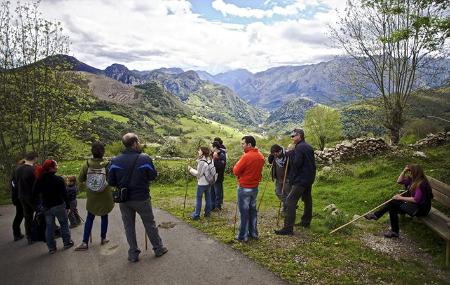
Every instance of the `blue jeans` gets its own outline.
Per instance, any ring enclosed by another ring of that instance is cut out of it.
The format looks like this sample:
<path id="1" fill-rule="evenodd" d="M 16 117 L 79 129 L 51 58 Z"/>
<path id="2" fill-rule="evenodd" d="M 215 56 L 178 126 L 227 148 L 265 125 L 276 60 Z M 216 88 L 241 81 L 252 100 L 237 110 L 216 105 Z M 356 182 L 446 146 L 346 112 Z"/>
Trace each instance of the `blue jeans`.
<path id="1" fill-rule="evenodd" d="M 91 234 L 94 218 L 95 220 L 95 215 L 89 212 L 88 211 L 87 217 L 85 223 L 83 238 L 83 243 L 84 241 L 87 245 L 88 243 L 90 234 Z M 106 235 L 108 227 L 108 214 L 101 216 L 101 238 L 104 239 L 106 238 Z"/>
<path id="2" fill-rule="evenodd" d="M 202 198 L 204 192 L 205 194 L 205 204 L 206 202 L 205 211 L 205 216 L 209 216 L 209 214 L 211 210 L 211 203 L 210 190 L 211 186 L 209 185 L 197 185 L 196 201 L 196 205 L 194 213 L 192 214 L 192 218 L 199 218 L 200 216 L 201 209 L 202 205 Z"/>
<path id="3" fill-rule="evenodd" d="M 45 214 L 46 226 L 46 240 L 49 250 L 56 249 L 56 243 L 54 239 L 54 231 L 55 217 L 57 218 L 61 228 L 61 234 L 63 241 L 64 245 L 68 245 L 71 241 L 71 237 L 69 228 L 68 219 L 65 207 L 65 202 L 63 204 L 53 207 L 45 211 L 44 216 Z"/>
<path id="4" fill-rule="evenodd" d="M 223 182 L 215 182 L 215 183 L 211 188 L 211 199 L 212 209 L 221 207 L 223 203 Z"/>
<path id="5" fill-rule="evenodd" d="M 238 187 L 238 191 L 237 195 L 238 199 L 238 204 L 240 215 L 240 226 L 239 233 L 236 239 L 243 240 L 247 240 L 249 237 L 254 238 L 258 238 L 257 223 L 257 214 L 256 201 L 258 192 L 258 188 L 248 188 Z"/>

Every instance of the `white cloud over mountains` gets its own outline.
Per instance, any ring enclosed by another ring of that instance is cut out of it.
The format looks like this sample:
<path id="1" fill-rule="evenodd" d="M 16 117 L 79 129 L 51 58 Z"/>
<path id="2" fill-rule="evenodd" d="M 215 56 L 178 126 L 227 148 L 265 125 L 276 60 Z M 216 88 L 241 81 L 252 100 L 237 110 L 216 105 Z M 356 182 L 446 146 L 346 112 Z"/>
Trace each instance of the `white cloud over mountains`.
<path id="1" fill-rule="evenodd" d="M 146 70 L 162 67 L 180 67 L 184 69 L 199 69 L 214 73 L 236 68 L 245 68 L 254 72 L 281 65 L 315 63 L 339 52 L 329 47 L 328 31 L 327 24 L 336 22 L 335 8 L 341 8 L 344 1 L 330 0 L 305 1 L 301 0 L 283 7 L 273 6 L 267 10 L 240 7 L 222 0 L 215 0 L 207 4 L 224 14 L 236 17 L 255 18 L 252 22 L 244 24 L 230 21 L 211 20 L 207 16 L 194 12 L 192 4 L 185 0 L 154 0 L 148 1 L 130 0 L 124 1 L 102 0 L 44 0 L 41 5 L 44 16 L 49 19 L 61 21 L 71 39 L 71 54 L 86 63 L 99 68 L 104 68 L 113 63 L 124 64 L 131 69 Z M 297 19 L 287 18 L 268 23 L 260 21 L 260 17 L 285 16 L 304 11 L 306 2 L 329 6 L 330 10 L 318 12 L 310 17 Z"/>

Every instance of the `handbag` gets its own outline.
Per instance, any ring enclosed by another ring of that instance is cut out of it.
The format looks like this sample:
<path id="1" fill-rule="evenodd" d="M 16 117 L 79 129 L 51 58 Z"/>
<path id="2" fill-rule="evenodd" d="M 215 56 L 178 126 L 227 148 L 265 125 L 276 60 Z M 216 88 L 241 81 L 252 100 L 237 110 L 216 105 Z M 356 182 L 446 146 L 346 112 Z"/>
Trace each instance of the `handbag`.
<path id="1" fill-rule="evenodd" d="M 122 203 L 127 201 L 128 199 L 128 185 L 132 176 L 135 166 L 140 155 L 139 153 L 136 157 L 132 166 L 129 170 L 126 176 L 123 177 L 121 183 L 119 183 L 119 187 L 114 190 L 113 193 L 113 199 L 115 203 Z"/>

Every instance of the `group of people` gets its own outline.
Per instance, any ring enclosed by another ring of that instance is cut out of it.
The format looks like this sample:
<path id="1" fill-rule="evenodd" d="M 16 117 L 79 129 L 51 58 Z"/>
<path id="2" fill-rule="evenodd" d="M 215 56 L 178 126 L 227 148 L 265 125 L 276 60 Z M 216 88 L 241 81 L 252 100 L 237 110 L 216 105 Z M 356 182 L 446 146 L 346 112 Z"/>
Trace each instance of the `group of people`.
<path id="1" fill-rule="evenodd" d="M 137 246 L 135 224 L 136 213 L 140 215 L 156 257 L 160 257 L 168 251 L 161 240 L 154 218 L 149 191 L 150 182 L 156 178 L 157 171 L 150 157 L 142 152 L 138 136 L 133 133 L 127 133 L 122 139 L 125 150 L 110 162 L 104 158 L 105 146 L 102 142 L 94 142 L 91 147 L 92 157 L 83 164 L 78 179 L 81 188 L 86 188 L 87 196 L 86 206 L 87 212 L 82 240 L 76 251 L 88 250 L 90 237 L 95 217 L 101 216 L 101 245 L 108 243 L 107 235 L 108 227 L 108 215 L 114 207 L 113 190 L 126 188 L 127 197 L 119 205 L 126 237 L 129 246 L 128 261 L 137 262 L 141 252 Z M 57 248 L 54 237 L 55 217 L 58 221 L 65 250 L 75 245 L 71 238 L 70 228 L 78 226 L 82 219 L 78 214 L 76 198 L 77 188 L 75 177 L 68 177 L 67 184 L 63 177 L 57 175 L 58 165 L 56 161 L 48 159 L 44 161 L 42 165 L 36 166 L 37 156 L 36 152 L 30 152 L 15 170 L 11 183 L 12 191 L 12 201 L 16 208 L 16 215 L 13 222 L 13 233 L 15 242 L 23 238 L 20 227 L 21 222 L 25 218 L 25 235 L 29 244 L 33 243 L 31 230 L 34 211 L 44 213 L 46 228 L 45 236 L 49 253 L 54 254 Z M 291 133 L 292 144 L 286 150 L 276 144 L 272 146 L 268 161 L 271 166 L 271 174 L 275 184 L 275 192 L 281 203 L 284 215 L 284 225 L 281 229 L 273 231 L 278 235 L 294 235 L 297 205 L 300 199 L 304 202 L 304 210 L 299 225 L 306 228 L 310 226 L 312 218 L 312 188 L 316 173 L 316 166 L 313 148 L 305 142 L 305 132 L 301 129 L 294 129 Z M 240 215 L 240 225 L 236 240 L 243 242 L 258 238 L 256 201 L 266 159 L 256 146 L 256 139 L 252 136 L 244 136 L 240 142 L 243 154 L 231 170 L 238 180 L 237 203 Z M 225 167 L 227 162 L 226 148 L 220 138 L 215 138 L 210 147 L 200 147 L 198 151 L 197 168 L 188 167 L 188 171 L 197 178 L 196 206 L 191 219 L 200 219 L 203 195 L 205 199 L 204 217 L 208 217 L 213 210 L 221 211 L 223 203 L 223 184 Z M 431 209 L 432 190 L 421 167 L 417 165 L 407 165 L 396 182 L 404 185 L 410 191 L 394 196 L 393 201 L 380 210 L 365 217 L 370 220 L 376 220 L 386 212 L 390 212 L 391 230 L 384 235 L 390 238 L 399 236 L 398 213 L 406 213 L 412 216 L 426 216 Z"/>
<path id="2" fill-rule="evenodd" d="M 156 256 L 159 257 L 168 252 L 160 237 L 156 226 L 150 201 L 149 188 L 150 181 L 156 178 L 157 172 L 150 157 L 142 152 L 138 137 L 135 133 L 129 133 L 123 136 L 122 141 L 125 148 L 124 152 L 109 162 L 104 158 L 105 146 L 102 142 L 94 142 L 91 147 L 92 157 L 82 166 L 78 179 L 81 187 L 86 188 L 87 195 L 86 204 L 87 216 L 85 222 L 82 242 L 74 250 L 79 251 L 88 250 L 90 237 L 95 217 L 101 216 L 101 245 L 108 243 L 107 235 L 108 227 L 108 215 L 114 207 L 114 202 L 112 193 L 114 188 L 128 187 L 128 200 L 119 204 L 126 237 L 129 245 L 128 258 L 130 262 L 138 262 L 140 251 L 136 242 L 135 219 L 136 213 L 140 215 Z M 45 238 L 50 255 L 55 253 L 57 248 L 54 236 L 55 217 L 58 221 L 65 250 L 75 245 L 71 238 L 70 228 L 75 227 L 81 223 L 81 219 L 76 208 L 76 197 L 77 189 L 73 177 L 69 177 L 66 183 L 63 177 L 57 175 L 58 165 L 55 160 L 47 159 L 40 165 L 36 165 L 38 155 L 34 152 L 30 152 L 15 170 L 11 182 L 13 204 L 16 206 L 16 215 L 13 222 L 13 233 L 15 242 L 26 237 L 29 244 L 33 244 L 32 230 L 33 216 L 35 212 L 45 215 Z M 25 219 L 25 235 L 21 233 L 20 223 Z M 71 224 L 69 228 L 69 219 Z"/>

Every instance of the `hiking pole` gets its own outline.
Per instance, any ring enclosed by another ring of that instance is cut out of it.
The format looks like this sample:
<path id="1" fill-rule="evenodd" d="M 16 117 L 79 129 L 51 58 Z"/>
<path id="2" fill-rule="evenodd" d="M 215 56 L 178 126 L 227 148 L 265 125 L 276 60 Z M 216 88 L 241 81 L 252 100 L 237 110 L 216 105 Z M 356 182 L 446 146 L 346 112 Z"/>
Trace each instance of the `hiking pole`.
<path id="1" fill-rule="evenodd" d="M 379 205 L 367 212 L 357 218 L 356 218 L 345 224 L 331 231 L 330 234 L 332 234 L 337 231 L 349 225 L 365 216 L 375 210 L 387 204 L 393 200 L 395 199 L 393 198 L 392 198 L 388 200 Z M 409 191 L 407 190 L 406 190 L 399 194 L 401 195 Z"/>
<path id="2" fill-rule="evenodd" d="M 257 210 L 259 212 L 260 207 L 262 203 L 264 197 L 265 191 L 267 187 L 269 180 L 266 180 L 266 182 L 263 188 L 263 190 L 260 201 L 258 205 Z M 274 160 L 270 166 L 269 170 L 271 173 L 273 165 L 274 162 Z"/>
<path id="3" fill-rule="evenodd" d="M 144 228 L 145 242 L 145 249 L 147 252 L 148 248 L 148 244 L 147 235 L 145 231 L 145 230 Z"/>
<path id="4" fill-rule="evenodd" d="M 183 208 L 183 219 L 185 216 L 185 211 L 186 203 L 188 188 L 188 171 L 189 171 L 187 168 L 185 176 L 186 179 L 185 184 L 185 192 Z M 188 165 L 190 165 L 190 161 L 188 158 Z"/>
<path id="5" fill-rule="evenodd" d="M 283 200 L 285 185 L 286 179 L 289 163 L 289 156 L 287 159 L 285 171 L 283 180 L 282 191 L 282 198 Z M 279 226 L 279 221 L 281 213 L 282 200 L 280 200 L 278 213 L 277 218 L 277 226 Z"/>
<path id="6" fill-rule="evenodd" d="M 234 218 L 233 237 L 235 234 L 236 225 L 237 221 L 237 217 L 238 203 L 238 198 L 237 196 L 236 199 L 236 204 Z M 238 189 L 239 192 L 239 186 L 238 186 L 237 190 Z M 238 192 L 237 195 L 238 196 Z M 238 184 L 239 185 L 239 182 Z"/>

